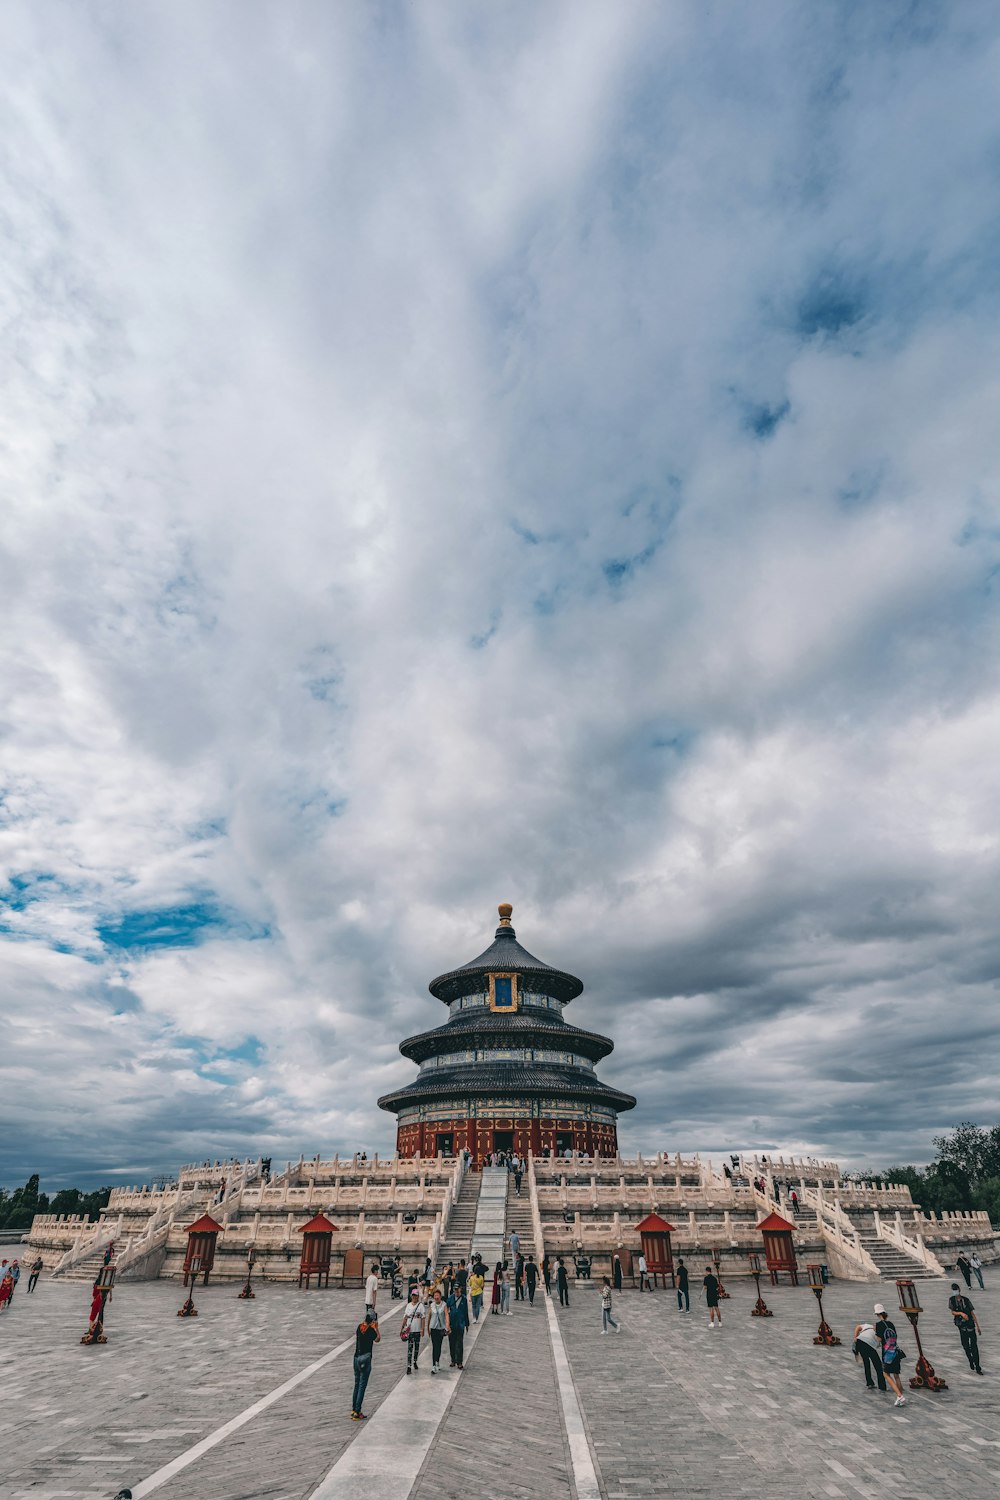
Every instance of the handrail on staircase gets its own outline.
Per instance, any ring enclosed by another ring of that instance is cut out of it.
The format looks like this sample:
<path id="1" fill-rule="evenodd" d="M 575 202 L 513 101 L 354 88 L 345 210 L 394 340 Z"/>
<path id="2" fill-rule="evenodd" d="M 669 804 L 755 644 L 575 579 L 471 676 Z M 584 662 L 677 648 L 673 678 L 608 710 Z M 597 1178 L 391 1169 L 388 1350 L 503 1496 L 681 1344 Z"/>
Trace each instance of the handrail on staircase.
<path id="1" fill-rule="evenodd" d="M 545 1248 L 537 1192 L 537 1185 L 534 1166 L 534 1154 L 529 1151 L 527 1159 L 527 1172 L 528 1190 L 533 1234 L 535 1245 L 535 1251 L 540 1264 L 545 1254 Z"/>
<path id="2" fill-rule="evenodd" d="M 921 1233 L 912 1238 L 903 1231 L 900 1223 L 886 1223 L 876 1209 L 873 1216 L 876 1233 L 879 1240 L 895 1247 L 919 1262 L 927 1269 L 942 1276 L 946 1275 L 946 1268 L 936 1255 L 927 1246 Z"/>

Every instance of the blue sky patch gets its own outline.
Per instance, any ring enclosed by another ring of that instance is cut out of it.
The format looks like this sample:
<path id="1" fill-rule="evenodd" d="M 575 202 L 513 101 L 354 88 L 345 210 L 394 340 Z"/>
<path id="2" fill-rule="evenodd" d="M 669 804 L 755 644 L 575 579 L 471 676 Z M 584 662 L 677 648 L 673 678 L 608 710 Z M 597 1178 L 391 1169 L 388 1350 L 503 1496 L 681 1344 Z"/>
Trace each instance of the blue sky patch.
<path id="1" fill-rule="evenodd" d="M 210 936 L 226 935 L 250 939 L 270 937 L 270 929 L 265 924 L 256 924 L 225 911 L 214 903 L 206 901 L 163 908 L 128 912 L 113 920 L 98 924 L 95 931 L 101 942 L 108 948 L 136 951 L 165 947 L 191 947 Z"/>

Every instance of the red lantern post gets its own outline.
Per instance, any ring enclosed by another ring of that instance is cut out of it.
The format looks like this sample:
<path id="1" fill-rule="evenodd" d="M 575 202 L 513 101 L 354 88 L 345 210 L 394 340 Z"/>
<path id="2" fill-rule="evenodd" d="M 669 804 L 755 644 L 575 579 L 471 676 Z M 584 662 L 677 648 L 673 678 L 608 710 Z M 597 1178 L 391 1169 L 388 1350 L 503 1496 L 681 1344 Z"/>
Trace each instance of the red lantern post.
<path id="1" fill-rule="evenodd" d="M 106 1304 L 112 1295 L 116 1269 L 110 1260 L 113 1253 L 113 1246 L 109 1246 L 104 1263 L 99 1271 L 93 1286 L 92 1302 L 90 1310 L 88 1332 L 79 1340 L 83 1344 L 92 1345 L 96 1343 L 103 1344 L 108 1342 L 104 1331 L 104 1316 Z"/>
<path id="2" fill-rule="evenodd" d="M 820 1322 L 817 1334 L 813 1339 L 814 1345 L 823 1345 L 831 1347 L 840 1345 L 841 1340 L 833 1334 L 823 1315 L 822 1303 L 823 1281 L 822 1270 L 819 1264 L 808 1264 L 807 1269 L 810 1286 L 816 1296 L 819 1308 Z"/>
<path id="3" fill-rule="evenodd" d="M 761 1268 L 759 1255 L 755 1251 L 748 1254 L 750 1274 L 754 1277 L 756 1286 L 756 1302 L 750 1316 L 759 1317 L 772 1317 L 773 1315 L 762 1298 L 760 1292 L 760 1284 Z"/>
<path id="4" fill-rule="evenodd" d="M 914 1374 L 909 1383 L 911 1388 L 924 1388 L 934 1391 L 947 1390 L 947 1383 L 942 1377 L 937 1377 L 932 1366 L 923 1353 L 918 1326 L 918 1320 L 921 1310 L 915 1285 L 911 1280 L 897 1280 L 896 1284 L 900 1307 L 911 1323 L 918 1347 L 918 1359 Z"/>

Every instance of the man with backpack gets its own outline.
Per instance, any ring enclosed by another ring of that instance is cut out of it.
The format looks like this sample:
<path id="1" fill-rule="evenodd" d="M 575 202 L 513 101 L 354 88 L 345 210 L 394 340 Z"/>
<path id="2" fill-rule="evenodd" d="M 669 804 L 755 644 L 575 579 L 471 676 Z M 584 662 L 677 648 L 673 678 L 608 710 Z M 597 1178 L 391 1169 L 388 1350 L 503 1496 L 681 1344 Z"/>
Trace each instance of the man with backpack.
<path id="1" fill-rule="evenodd" d="M 978 1346 L 978 1336 L 981 1330 L 973 1305 L 968 1297 L 962 1294 L 958 1283 L 951 1283 L 952 1294 L 947 1303 L 960 1337 L 963 1349 L 971 1368 L 977 1374 L 982 1375 Z"/>

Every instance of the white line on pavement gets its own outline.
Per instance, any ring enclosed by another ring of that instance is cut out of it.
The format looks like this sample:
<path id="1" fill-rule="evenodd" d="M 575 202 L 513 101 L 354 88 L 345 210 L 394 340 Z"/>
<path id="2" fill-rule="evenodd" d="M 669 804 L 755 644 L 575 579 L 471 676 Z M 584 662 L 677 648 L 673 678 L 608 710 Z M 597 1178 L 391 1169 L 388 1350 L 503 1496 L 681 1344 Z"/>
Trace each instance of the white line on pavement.
<path id="1" fill-rule="evenodd" d="M 242 1412 L 163 1466 L 133 1488 L 133 1500 L 142 1500 L 227 1437 L 280 1399 L 347 1350 L 354 1348 L 354 1333 L 351 1337 L 287 1380 Z M 403 1303 L 390 1310 L 380 1322 L 383 1326 L 389 1318 L 402 1311 Z"/>
<path id="2" fill-rule="evenodd" d="M 568 1440 L 577 1500 L 601 1500 L 601 1493 L 584 1423 L 552 1297 L 547 1295 L 545 1300 L 562 1412 Z"/>
<path id="3" fill-rule="evenodd" d="M 312 1493 L 311 1500 L 406 1500 L 422 1467 L 435 1436 L 455 1394 L 461 1372 L 445 1369 L 433 1378 L 429 1375 L 430 1338 L 421 1339 L 424 1364 L 417 1378 L 401 1378 L 359 1434 Z M 465 1345 L 466 1362 L 485 1321 L 485 1317 L 467 1330 Z"/>

